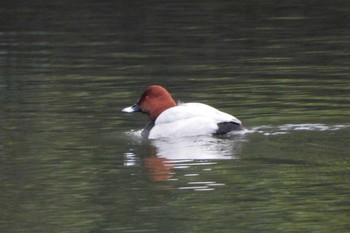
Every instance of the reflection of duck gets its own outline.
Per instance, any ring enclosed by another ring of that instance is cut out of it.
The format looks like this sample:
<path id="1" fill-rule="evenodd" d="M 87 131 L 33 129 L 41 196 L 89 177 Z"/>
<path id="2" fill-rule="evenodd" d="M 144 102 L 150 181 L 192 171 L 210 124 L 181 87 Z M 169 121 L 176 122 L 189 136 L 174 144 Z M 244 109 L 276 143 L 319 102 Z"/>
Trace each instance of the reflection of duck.
<path id="1" fill-rule="evenodd" d="M 225 160 L 234 159 L 236 154 L 241 148 L 241 139 L 236 137 L 220 138 L 204 136 L 198 137 L 174 138 L 164 138 L 157 140 L 152 140 L 151 143 L 154 148 L 151 151 L 151 155 L 143 158 L 144 165 L 150 178 L 155 181 L 163 181 L 168 180 L 176 176 L 174 169 L 182 167 L 184 169 L 194 166 L 204 165 L 210 167 L 215 165 L 218 160 Z"/>
<path id="2" fill-rule="evenodd" d="M 229 137 L 231 138 L 222 138 L 203 136 L 197 137 L 175 138 L 164 138 L 157 140 L 152 140 L 151 143 L 156 149 L 156 155 L 159 157 L 165 158 L 169 160 L 218 160 L 233 159 L 236 152 L 240 147 L 239 144 L 240 141 L 234 140 L 238 138 Z"/>
<path id="3" fill-rule="evenodd" d="M 175 165 L 173 165 L 166 160 L 168 159 L 158 157 L 156 156 L 150 156 L 152 157 L 148 157 L 144 158 L 144 165 L 150 178 L 154 181 L 165 181 L 171 179 L 173 176 L 172 168 L 173 170 L 174 166 Z"/>
<path id="4" fill-rule="evenodd" d="M 229 132 L 243 129 L 241 121 L 229 114 L 220 111 L 208 105 L 197 103 L 188 103 L 176 105 L 176 104 L 172 97 L 164 87 L 153 85 L 146 89 L 137 103 L 130 107 L 124 108 L 122 112 L 135 112 L 140 111 L 148 114 L 151 118 L 151 122 L 147 124 L 142 133 L 143 136 L 152 139 L 167 137 L 181 137 L 186 136 L 209 135 L 213 134 L 216 135 L 229 133 Z"/>

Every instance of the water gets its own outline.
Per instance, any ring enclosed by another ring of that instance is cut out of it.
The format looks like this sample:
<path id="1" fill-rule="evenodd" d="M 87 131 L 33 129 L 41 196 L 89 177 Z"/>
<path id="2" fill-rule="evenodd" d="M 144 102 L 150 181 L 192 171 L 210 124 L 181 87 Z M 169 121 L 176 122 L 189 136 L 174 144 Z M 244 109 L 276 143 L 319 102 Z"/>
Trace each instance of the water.
<path id="1" fill-rule="evenodd" d="M 350 101 L 349 56 L 350 52 L 349 7 L 346 1 L 334 1 L 327 3 L 316 1 L 283 3 L 274 1 L 255 2 L 209 1 L 197 1 L 152 3 L 140 1 L 77 1 L 73 2 L 29 1 L 21 4 L 3 0 L 0 6 L 0 143 L 0 232 L 305 232 L 349 232 L 350 185 L 349 181 Z M 140 139 L 140 131 L 148 119 L 143 114 L 127 115 L 120 112 L 122 108 L 132 104 L 149 84 L 160 84 L 167 87 L 176 100 L 207 103 L 238 117 L 247 129 L 245 133 L 225 136 L 151 140 Z"/>

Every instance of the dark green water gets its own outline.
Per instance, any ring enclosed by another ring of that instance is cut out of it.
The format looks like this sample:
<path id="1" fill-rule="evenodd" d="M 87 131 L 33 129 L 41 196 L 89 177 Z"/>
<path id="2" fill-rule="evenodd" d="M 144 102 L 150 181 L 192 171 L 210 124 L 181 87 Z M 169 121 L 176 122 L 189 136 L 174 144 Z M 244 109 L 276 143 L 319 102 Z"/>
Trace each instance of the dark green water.
<path id="1" fill-rule="evenodd" d="M 349 232 L 350 194 L 349 144 L 350 140 L 350 40 L 349 19 L 350 7 L 347 1 L 290 1 L 283 3 L 279 1 L 220 1 L 151 2 L 141 1 L 28 1 L 21 3 L 2 0 L 0 9 L 0 232 L 266 232 Z M 147 123 L 147 117 L 141 114 L 125 115 L 119 110 L 134 103 L 145 88 L 151 84 L 165 85 L 177 100 L 208 103 L 241 119 L 247 130 L 244 134 L 216 137 L 201 137 L 180 139 L 142 140 L 138 132 Z"/>

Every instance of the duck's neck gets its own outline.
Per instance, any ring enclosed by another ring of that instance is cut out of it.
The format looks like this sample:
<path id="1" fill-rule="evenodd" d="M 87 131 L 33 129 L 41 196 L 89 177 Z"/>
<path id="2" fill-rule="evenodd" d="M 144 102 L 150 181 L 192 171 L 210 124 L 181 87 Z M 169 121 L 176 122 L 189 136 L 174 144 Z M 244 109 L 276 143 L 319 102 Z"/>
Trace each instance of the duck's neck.
<path id="1" fill-rule="evenodd" d="M 160 101 L 152 107 L 152 111 L 148 113 L 152 121 L 155 121 L 160 114 L 166 110 L 172 107 L 176 106 L 176 103 L 172 98 L 170 102 L 170 100 L 166 101 Z"/>

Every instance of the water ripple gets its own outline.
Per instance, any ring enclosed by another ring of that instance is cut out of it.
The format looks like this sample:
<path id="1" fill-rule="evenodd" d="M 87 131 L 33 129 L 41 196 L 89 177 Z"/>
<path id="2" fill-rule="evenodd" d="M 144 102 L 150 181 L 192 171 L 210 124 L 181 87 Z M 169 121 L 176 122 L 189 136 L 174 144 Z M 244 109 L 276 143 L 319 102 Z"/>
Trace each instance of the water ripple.
<path id="1" fill-rule="evenodd" d="M 249 133 L 255 133 L 255 132 L 264 134 L 265 135 L 275 135 L 286 134 L 292 131 L 334 131 L 348 129 L 350 128 L 350 124 L 329 125 L 323 124 L 316 124 L 307 123 L 303 124 L 286 124 L 278 126 L 274 126 L 266 125 L 254 127 L 246 131 Z"/>

